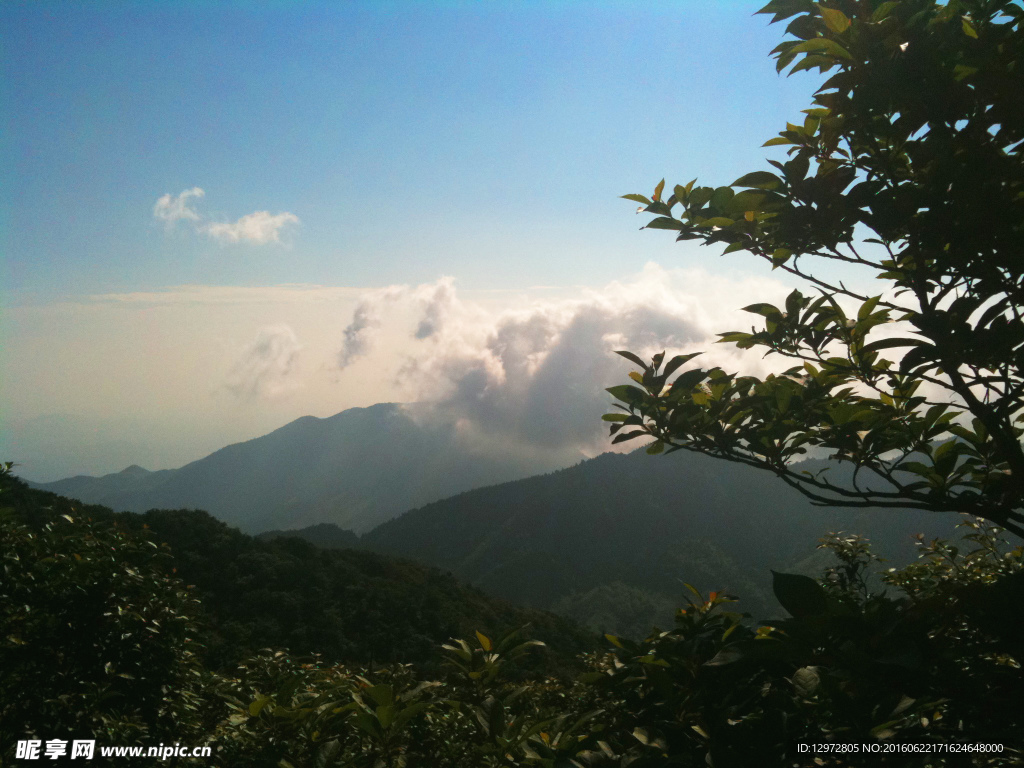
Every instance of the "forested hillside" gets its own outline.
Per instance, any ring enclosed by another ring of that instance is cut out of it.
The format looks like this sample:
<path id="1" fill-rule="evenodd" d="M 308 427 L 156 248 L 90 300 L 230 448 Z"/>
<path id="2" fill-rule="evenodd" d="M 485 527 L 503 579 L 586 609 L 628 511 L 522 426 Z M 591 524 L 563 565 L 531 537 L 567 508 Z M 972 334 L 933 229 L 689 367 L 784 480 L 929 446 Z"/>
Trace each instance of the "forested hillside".
<path id="1" fill-rule="evenodd" d="M 816 548 L 817 540 L 832 531 L 863 534 L 872 540 L 876 552 L 892 561 L 889 565 L 905 564 L 914 557 L 913 535 L 923 532 L 927 537 L 952 535 L 958 517 L 934 513 L 822 509 L 763 472 L 685 452 L 655 458 L 638 451 L 630 455 L 606 454 L 569 469 L 464 493 L 410 512 L 376 528 L 361 539 L 365 547 L 443 567 L 492 594 L 555 611 L 602 630 L 642 638 L 653 624 L 666 626 L 686 592 L 684 581 L 704 591 L 717 590 L 743 595 L 742 608 L 765 619 L 779 610 L 771 596 L 770 569 L 816 573 L 827 559 Z"/>
<path id="2" fill-rule="evenodd" d="M 3 477 L 4 504 L 31 520 L 44 509 L 78 518 L 82 516 L 167 547 L 164 570 L 192 586 L 189 594 L 200 602 L 204 627 L 202 659 L 214 669 L 230 669 L 246 656 L 264 647 L 284 647 L 297 654 L 320 653 L 327 661 L 424 663 L 433 658 L 435 646 L 451 638 L 479 630 L 498 634 L 529 624 L 533 635 L 546 641 L 563 663 L 595 645 L 597 637 L 560 618 L 488 597 L 476 589 L 463 587 L 449 572 L 366 551 L 326 551 L 292 538 L 268 541 L 256 540 L 198 510 L 152 510 L 144 514 L 120 513 L 30 488 L 11 476 Z"/>

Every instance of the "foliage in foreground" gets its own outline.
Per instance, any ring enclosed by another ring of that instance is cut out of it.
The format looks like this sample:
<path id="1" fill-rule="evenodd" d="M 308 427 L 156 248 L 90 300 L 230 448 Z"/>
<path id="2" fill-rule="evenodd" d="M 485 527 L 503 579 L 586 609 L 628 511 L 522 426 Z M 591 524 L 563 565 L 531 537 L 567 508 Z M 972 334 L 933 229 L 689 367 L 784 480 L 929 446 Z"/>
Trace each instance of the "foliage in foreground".
<path id="1" fill-rule="evenodd" d="M 38 507 L 16 513 L 5 492 L 0 497 L 0 551 L 3 565 L 0 581 L 0 758 L 13 751 L 16 739 L 97 738 L 111 744 L 128 745 L 173 742 L 181 732 L 200 729 L 203 670 L 195 654 L 200 629 L 195 620 L 196 602 L 181 582 L 163 573 L 166 551 L 117 529 L 93 525 L 83 518 Z M 11 465 L 0 465 L 0 478 L 5 480 Z"/>
<path id="2" fill-rule="evenodd" d="M 94 738 L 102 744 L 211 743 L 219 766 L 451 766 L 457 768 L 500 766 L 594 767 L 801 765 L 963 765 L 965 755 L 901 753 L 901 744 L 1002 744 L 1001 754 L 970 753 L 967 763 L 994 766 L 1024 764 L 1014 746 L 1024 723 L 1018 699 L 1024 681 L 1019 617 L 1011 608 L 1021 600 L 1024 553 L 1001 542 L 998 529 L 968 517 L 964 551 L 938 540 L 922 546 L 917 563 L 882 575 L 891 594 L 872 594 L 866 576 L 873 557 L 862 539 L 838 536 L 825 543 L 839 558 L 820 582 L 803 576 L 775 574 L 775 594 L 791 617 L 758 627 L 731 609 L 732 597 L 695 594 L 672 628 L 637 643 L 609 635 L 610 650 L 585 656 L 586 671 L 572 680 L 525 674 L 523 663 L 542 650 L 514 635 L 493 640 L 485 634 L 444 644 L 440 676 L 398 663 L 375 669 L 297 657 L 283 650 L 261 652 L 227 675 L 202 669 L 192 648 L 196 636 L 195 601 L 178 581 L 163 574 L 160 549 L 115 529 L 39 508 L 29 516 L 7 509 L 0 518 L 5 556 L 0 610 L 0 756 L 8 762 L 17 738 Z M 796 751 L 798 743 L 850 744 L 891 752 L 812 756 Z"/>
<path id="3" fill-rule="evenodd" d="M 626 413 L 608 414 L 617 441 L 653 435 L 652 450 L 687 449 L 767 469 L 820 504 L 921 509 L 973 513 L 1024 537 L 1024 316 L 1024 257 L 1024 109 L 1024 7 L 1008 0 L 867 0 L 773 0 L 760 12 L 788 22 L 789 38 L 774 50 L 779 70 L 829 72 L 802 124 L 792 124 L 765 145 L 787 147 L 788 159 L 719 187 L 678 184 L 665 199 L 663 180 L 651 196 L 626 195 L 655 217 L 645 226 L 677 232 L 677 238 L 751 253 L 805 282 L 811 293 L 792 292 L 781 307 L 762 302 L 746 307 L 763 326 L 721 334 L 721 341 L 787 358 L 796 364 L 782 375 L 738 376 L 718 368 L 685 370 L 668 380 L 696 355 L 655 356 L 649 364 L 632 353 L 622 353 L 642 369 L 631 375 L 638 384 L 611 388 Z M 815 446 L 855 469 L 851 484 L 803 471 L 794 462 Z M 879 292 L 848 287 L 850 273 L 878 281 Z"/>
<path id="4" fill-rule="evenodd" d="M 502 677 L 510 658 L 526 650 L 509 637 L 497 643 L 482 635 L 444 646 L 450 674 L 440 681 L 418 681 L 407 667 L 393 667 L 372 677 L 358 670 L 303 665 L 284 655 L 258 658 L 233 685 L 235 715 L 221 734 L 224 753 L 248 764 L 378 766 L 601 766 L 898 765 L 1022 765 L 1024 757 L 1015 747 L 1024 721 L 1019 705 L 1021 645 L 999 607 L 1020 596 L 1024 574 L 1021 549 L 1007 550 L 997 530 L 975 519 L 965 520 L 970 551 L 961 553 L 940 540 L 921 545 L 921 559 L 910 567 L 884 574 L 885 583 L 902 594 L 897 598 L 868 592 L 864 580 L 873 556 L 861 538 L 834 536 L 824 543 L 840 560 L 820 582 L 801 576 L 775 574 L 775 591 L 791 618 L 756 627 L 729 608 L 733 598 L 717 594 L 696 597 L 677 616 L 675 627 L 638 643 L 610 636 L 611 651 L 588 656 L 589 670 L 570 685 L 551 679 L 512 684 Z M 1004 745 L 1000 753 L 917 754 L 901 751 L 914 744 L 953 745 L 979 743 Z M 807 755 L 797 751 L 797 744 L 857 744 L 857 753 Z"/>
<path id="5" fill-rule="evenodd" d="M 68 535 L 73 529 L 62 513 L 98 532 L 154 542 L 144 545 L 144 552 L 162 552 L 154 561 L 165 576 L 174 576 L 190 586 L 189 597 L 198 600 L 198 655 L 206 669 L 227 671 L 263 647 L 287 648 L 298 654 L 318 653 L 328 662 L 353 662 L 372 665 L 394 662 L 436 667 L 435 647 L 449 638 L 479 630 L 495 634 L 530 622 L 537 637 L 548 644 L 553 652 L 536 661 L 548 672 L 572 665 L 576 654 L 598 647 L 596 636 L 559 617 L 492 598 L 457 581 L 450 573 L 406 560 L 364 551 L 322 551 L 309 543 L 285 537 L 270 541 L 255 539 L 198 510 L 151 510 L 145 514 L 117 513 L 101 505 L 88 505 L 30 487 L 12 476 L 0 477 L 4 505 L 31 519 L 40 507 L 51 508 L 46 518 Z M 68 555 L 83 552 L 68 543 Z"/>

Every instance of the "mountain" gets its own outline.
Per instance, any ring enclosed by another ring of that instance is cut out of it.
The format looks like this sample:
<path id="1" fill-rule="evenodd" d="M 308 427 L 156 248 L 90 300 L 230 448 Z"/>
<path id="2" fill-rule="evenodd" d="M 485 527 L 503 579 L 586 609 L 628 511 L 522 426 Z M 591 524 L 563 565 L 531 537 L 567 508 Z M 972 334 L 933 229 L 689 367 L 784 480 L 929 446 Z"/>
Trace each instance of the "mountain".
<path id="1" fill-rule="evenodd" d="M 914 559 L 913 533 L 950 537 L 958 517 L 910 510 L 821 509 L 767 472 L 683 451 L 652 458 L 641 450 L 628 455 L 606 454 L 561 471 L 471 491 L 415 509 L 372 530 L 361 539 L 364 546 L 379 552 L 403 556 L 451 570 L 456 576 L 497 596 L 555 611 L 602 630 L 643 636 L 652 624 L 668 625 L 673 609 L 685 604 L 686 582 L 703 591 L 722 590 L 741 596 L 740 608 L 764 619 L 780 611 L 770 592 L 770 569 L 818 574 L 831 560 L 827 553 L 816 549 L 817 539 L 832 531 L 856 532 L 869 536 L 877 553 L 899 563 Z M 819 462 L 806 464 L 811 471 L 825 465 Z"/>
<path id="2" fill-rule="evenodd" d="M 260 533 L 255 538 L 262 541 L 272 541 L 284 538 L 296 538 L 304 540 L 322 549 L 355 549 L 360 548 L 360 539 L 354 532 L 329 523 L 322 523 L 305 528 L 292 530 L 273 530 Z"/>
<path id="3" fill-rule="evenodd" d="M 154 508 L 196 508 L 206 510 L 222 521 L 252 533 L 273 529 L 287 529 L 326 522 L 362 532 L 407 510 L 471 489 L 532 475 L 567 464 L 549 456 L 505 456 L 495 452 L 484 454 L 467 446 L 454 425 L 420 417 L 406 405 L 380 404 L 365 408 L 354 408 L 326 418 L 302 417 L 265 436 L 226 447 L 178 469 L 150 472 L 136 466 L 103 477 L 74 477 L 48 483 L 30 483 L 33 487 L 120 510 L 142 512 Z"/>
<path id="4" fill-rule="evenodd" d="M 122 513 L 33 489 L 10 475 L 0 475 L 0 506 L 36 529 L 63 515 L 91 520 L 96 527 L 115 526 L 118 530 L 169 547 L 164 568 L 189 586 L 190 597 L 198 598 L 198 610 L 205 630 L 200 651 L 207 667 L 233 671 L 242 659 L 265 647 L 286 648 L 298 655 L 318 653 L 328 662 L 436 664 L 437 646 L 453 637 L 472 637 L 475 630 L 493 636 L 529 625 L 528 634 L 547 643 L 551 653 L 534 660 L 548 674 L 573 666 L 576 654 L 597 648 L 597 637 L 560 617 L 501 601 L 456 581 L 452 574 L 412 562 L 367 551 L 341 550 L 328 551 L 288 536 L 266 541 L 252 538 L 198 510 L 152 510 L 144 514 Z M 113 564 L 118 555 L 108 553 Z"/>

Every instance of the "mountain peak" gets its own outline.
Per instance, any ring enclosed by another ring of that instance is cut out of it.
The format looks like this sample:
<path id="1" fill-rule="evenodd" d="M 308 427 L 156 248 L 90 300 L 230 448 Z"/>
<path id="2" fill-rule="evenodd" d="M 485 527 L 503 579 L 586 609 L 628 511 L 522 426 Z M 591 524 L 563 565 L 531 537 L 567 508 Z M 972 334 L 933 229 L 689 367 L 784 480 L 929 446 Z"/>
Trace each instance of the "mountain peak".
<path id="1" fill-rule="evenodd" d="M 403 512 L 472 489 L 512 480 L 556 468 L 552 460 L 527 456 L 509 460 L 478 451 L 458 440 L 449 424 L 436 420 L 418 421 L 410 417 L 402 403 L 381 403 L 367 407 L 351 408 L 329 417 L 303 416 L 263 436 L 230 445 L 177 469 L 148 472 L 136 464 L 115 474 L 97 478 L 65 479 L 35 487 L 138 513 L 150 509 L 204 509 L 225 522 L 251 532 L 302 527 L 325 522 L 362 533 Z"/>

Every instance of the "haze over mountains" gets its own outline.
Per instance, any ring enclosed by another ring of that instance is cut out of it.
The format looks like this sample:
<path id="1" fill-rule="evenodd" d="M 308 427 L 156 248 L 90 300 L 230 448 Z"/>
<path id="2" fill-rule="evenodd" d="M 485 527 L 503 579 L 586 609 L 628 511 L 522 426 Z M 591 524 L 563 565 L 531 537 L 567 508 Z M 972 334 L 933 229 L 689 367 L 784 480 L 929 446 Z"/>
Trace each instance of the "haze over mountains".
<path id="1" fill-rule="evenodd" d="M 770 569 L 816 574 L 830 559 L 815 544 L 828 532 L 841 530 L 869 535 L 877 552 L 899 564 L 913 558 L 912 534 L 950 537 L 956 518 L 914 511 L 821 509 L 766 472 L 686 452 L 662 456 L 606 454 L 557 471 L 542 462 L 475 453 L 452 426 L 416 419 L 400 405 L 383 404 L 364 409 L 351 409 L 328 419 L 302 418 L 258 439 L 226 447 L 181 469 L 150 472 L 136 466 L 101 478 L 77 477 L 35 487 L 121 510 L 198 508 L 250 533 L 268 532 L 266 538 L 294 535 L 327 549 L 364 548 L 440 567 L 493 595 L 565 615 L 597 629 L 642 636 L 653 624 L 667 625 L 674 609 L 686 601 L 685 581 L 704 591 L 725 589 L 742 597 L 742 609 L 764 617 L 777 610 L 770 589 Z"/>
<path id="2" fill-rule="evenodd" d="M 103 477 L 78 476 L 47 483 L 30 483 L 34 487 L 122 511 L 193 508 L 206 510 L 221 520 L 250 534 L 276 528 L 294 528 L 327 522 L 362 533 L 407 510 L 474 488 L 528 476 L 572 463 L 553 454 L 482 450 L 467 443 L 453 423 L 418 417 L 414 409 L 396 404 L 379 404 L 366 408 L 349 409 L 329 418 L 302 417 L 262 437 L 228 446 L 178 469 L 150 472 L 136 465 Z"/>

